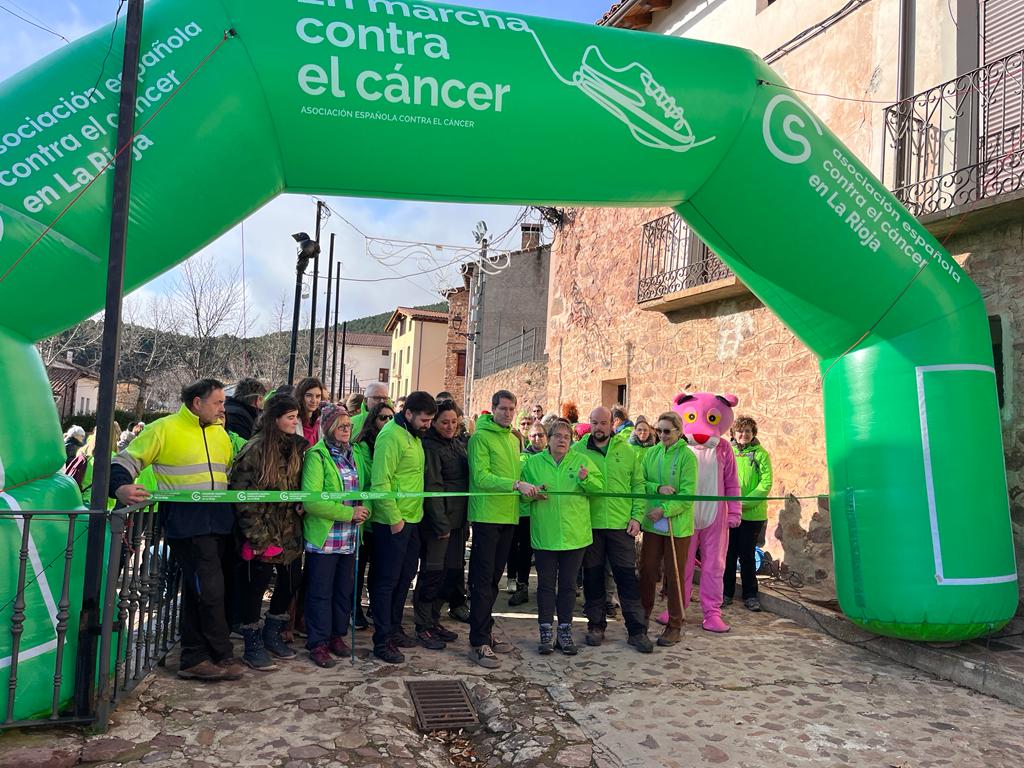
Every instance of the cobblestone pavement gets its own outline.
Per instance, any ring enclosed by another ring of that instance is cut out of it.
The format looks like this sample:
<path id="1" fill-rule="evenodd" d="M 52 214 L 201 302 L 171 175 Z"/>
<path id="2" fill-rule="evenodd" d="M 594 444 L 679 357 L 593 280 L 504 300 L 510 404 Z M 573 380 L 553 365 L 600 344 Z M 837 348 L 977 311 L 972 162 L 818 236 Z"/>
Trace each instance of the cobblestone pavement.
<path id="1" fill-rule="evenodd" d="M 581 652 L 575 657 L 537 655 L 533 601 L 510 613 L 503 593 L 498 604 L 500 633 L 520 647 L 496 672 L 470 665 L 461 639 L 442 652 L 412 649 L 404 666 L 388 666 L 369 659 L 320 671 L 301 656 L 271 673 L 250 673 L 238 683 L 202 684 L 176 680 L 174 657 L 117 707 L 109 733 L 97 736 L 45 733 L 11 734 L 0 739 L 0 766 L 75 765 L 177 767 L 238 766 L 310 767 L 315 766 L 531 766 L 574 768 L 729 766 L 837 766 L 895 768 L 1020 766 L 1024 754 L 1023 711 L 1004 703 L 928 676 L 765 613 L 753 614 L 737 607 L 726 612 L 734 630 L 723 636 L 699 630 L 699 611 L 693 610 L 681 644 L 644 656 L 627 646 L 621 623 L 611 624 L 603 647 L 582 647 L 583 622 L 577 624 Z M 478 700 L 485 727 L 464 741 L 451 734 L 430 738 L 417 732 L 403 680 L 440 677 L 463 679 Z M 368 633 L 360 633 L 359 646 L 368 646 Z"/>

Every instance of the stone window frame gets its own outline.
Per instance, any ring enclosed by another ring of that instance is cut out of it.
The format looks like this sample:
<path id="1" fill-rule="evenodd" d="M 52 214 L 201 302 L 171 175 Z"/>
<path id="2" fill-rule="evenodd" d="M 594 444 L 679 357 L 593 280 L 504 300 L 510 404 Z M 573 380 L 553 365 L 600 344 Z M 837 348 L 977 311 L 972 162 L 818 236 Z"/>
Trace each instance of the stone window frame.
<path id="1" fill-rule="evenodd" d="M 999 393 L 1003 402 L 1000 408 L 1000 420 L 1004 423 L 1012 423 L 1015 415 L 1015 389 L 1016 367 L 1014 359 L 1014 318 L 1012 310 L 1006 305 L 994 307 L 987 307 L 987 314 L 989 321 L 998 320 L 1001 336 L 999 347 L 1001 353 L 996 360 L 996 345 L 993 339 L 993 358 L 996 369 L 999 373 L 997 379 L 1001 378 L 1002 387 Z"/>
<path id="2" fill-rule="evenodd" d="M 756 4 L 755 9 L 755 15 L 759 14 L 765 10 L 772 5 L 773 5 L 780 0 L 755 0 Z"/>

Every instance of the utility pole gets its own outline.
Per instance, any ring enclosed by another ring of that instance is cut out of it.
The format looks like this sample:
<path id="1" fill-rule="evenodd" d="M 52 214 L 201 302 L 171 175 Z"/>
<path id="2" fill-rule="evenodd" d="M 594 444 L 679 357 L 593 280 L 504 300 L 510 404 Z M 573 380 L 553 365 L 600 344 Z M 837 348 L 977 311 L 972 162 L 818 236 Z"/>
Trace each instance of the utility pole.
<path id="1" fill-rule="evenodd" d="M 341 262 L 339 257 L 336 273 L 337 271 L 335 294 L 335 305 L 333 331 L 331 374 L 331 383 L 330 387 L 332 400 L 334 397 L 337 368 L 338 341 L 339 307 L 340 290 L 341 286 Z M 339 382 L 339 389 L 343 389 L 343 382 Z"/>
<path id="2" fill-rule="evenodd" d="M 344 396 L 345 382 L 344 380 L 345 376 L 345 358 L 346 350 L 347 328 L 347 320 L 342 326 L 342 335 L 341 356 L 340 363 L 342 396 Z"/>
<path id="3" fill-rule="evenodd" d="M 322 358 L 320 379 L 322 383 L 326 381 L 326 371 L 328 351 L 328 338 L 331 306 L 333 266 L 335 238 L 335 233 L 332 232 L 330 236 L 329 257 L 329 267 L 326 280 L 327 284 L 327 293 L 325 307 L 324 330 L 322 345 Z M 333 389 L 333 381 L 332 386 L 327 389 Z"/>
<path id="4" fill-rule="evenodd" d="M 112 213 L 110 224 L 106 293 L 94 461 L 94 475 L 90 503 L 90 510 L 105 511 L 107 507 L 118 367 L 133 153 L 130 148 L 134 132 L 144 0 L 129 0 L 126 22 L 114 170 Z M 89 518 L 87 547 L 75 675 L 75 713 L 84 718 L 92 715 L 95 707 L 102 727 L 106 727 L 106 713 L 109 708 L 109 675 L 107 666 L 101 666 L 101 674 L 96 675 L 96 648 L 102 621 L 104 629 L 112 626 L 113 617 L 109 611 L 101 617 L 100 596 L 104 566 L 108 560 L 104 555 L 107 521 L 101 514 Z M 111 553 L 119 546 L 124 517 L 113 516 L 111 520 Z M 99 664 L 109 664 L 110 634 L 108 630 L 100 650 Z M 117 574 L 107 571 L 107 593 L 112 596 Z"/>
<path id="5" fill-rule="evenodd" d="M 316 320 L 318 279 L 319 257 L 319 251 L 316 252 L 313 262 L 312 289 L 311 294 L 312 300 L 310 325 L 309 354 L 307 368 L 307 376 L 312 377 L 314 368 L 314 359 Z M 317 203 L 314 241 L 319 243 L 324 203 L 318 199 Z"/>

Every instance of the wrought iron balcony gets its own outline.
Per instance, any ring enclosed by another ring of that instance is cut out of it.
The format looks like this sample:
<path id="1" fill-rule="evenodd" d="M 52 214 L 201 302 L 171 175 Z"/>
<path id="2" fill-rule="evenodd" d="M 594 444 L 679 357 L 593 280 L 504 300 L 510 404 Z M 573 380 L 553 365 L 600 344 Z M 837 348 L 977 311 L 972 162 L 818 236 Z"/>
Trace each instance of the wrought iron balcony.
<path id="1" fill-rule="evenodd" d="M 1024 49 L 886 108 L 884 112 L 882 179 L 912 214 L 920 217 L 1024 188 Z"/>
<path id="2" fill-rule="evenodd" d="M 544 351 L 545 337 L 542 328 L 523 329 L 522 334 L 483 352 L 480 367 L 476 373 L 475 378 L 485 377 L 502 370 L 524 363 L 544 359 Z"/>
<path id="3" fill-rule="evenodd" d="M 691 230 L 677 214 L 672 213 L 644 224 L 642 232 L 637 302 L 642 303 L 656 300 L 673 293 L 701 286 L 732 277 L 732 273 L 700 238 Z"/>

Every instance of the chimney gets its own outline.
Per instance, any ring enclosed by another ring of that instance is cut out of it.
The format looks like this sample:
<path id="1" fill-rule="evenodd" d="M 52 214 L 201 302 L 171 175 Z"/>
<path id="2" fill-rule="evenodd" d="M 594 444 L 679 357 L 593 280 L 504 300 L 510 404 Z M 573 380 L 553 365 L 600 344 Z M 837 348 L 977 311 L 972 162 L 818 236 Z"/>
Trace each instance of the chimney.
<path id="1" fill-rule="evenodd" d="M 543 229 L 541 224 L 537 223 L 522 223 L 521 228 L 522 242 L 521 249 L 525 251 L 539 248 Z"/>

